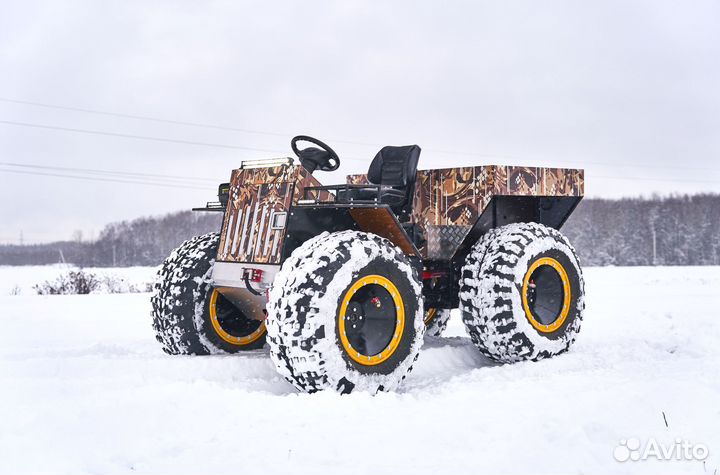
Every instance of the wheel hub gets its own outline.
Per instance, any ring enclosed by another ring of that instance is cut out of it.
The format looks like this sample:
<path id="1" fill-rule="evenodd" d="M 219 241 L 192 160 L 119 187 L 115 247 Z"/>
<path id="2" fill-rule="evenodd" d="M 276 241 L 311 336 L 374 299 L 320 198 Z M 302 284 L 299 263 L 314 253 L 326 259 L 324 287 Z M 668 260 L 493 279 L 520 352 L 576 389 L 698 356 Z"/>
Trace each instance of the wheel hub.
<path id="1" fill-rule="evenodd" d="M 343 297 L 339 317 L 339 330 L 341 343 L 347 354 L 355 361 L 364 365 L 375 365 L 387 360 L 393 354 L 399 343 L 404 324 L 404 307 L 399 292 L 389 279 L 378 275 L 364 276 L 354 283 Z"/>
<path id="2" fill-rule="evenodd" d="M 348 313 L 345 317 L 346 325 L 357 332 L 361 332 L 365 322 L 362 306 L 357 302 L 352 302 L 352 300 L 348 308 Z"/>
<path id="3" fill-rule="evenodd" d="M 548 257 L 544 257 L 533 262 L 526 273 L 523 284 L 522 293 L 523 305 L 526 316 L 531 324 L 540 332 L 549 333 L 558 329 L 565 321 L 569 312 L 571 293 L 569 277 L 563 266 L 555 259 Z"/>

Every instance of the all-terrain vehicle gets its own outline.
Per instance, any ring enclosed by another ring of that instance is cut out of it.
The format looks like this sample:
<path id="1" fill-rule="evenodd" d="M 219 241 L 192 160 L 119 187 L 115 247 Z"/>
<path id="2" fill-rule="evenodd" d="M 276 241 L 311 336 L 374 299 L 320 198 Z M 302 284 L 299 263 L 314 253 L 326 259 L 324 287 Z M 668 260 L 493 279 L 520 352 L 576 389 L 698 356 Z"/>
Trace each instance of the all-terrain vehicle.
<path id="1" fill-rule="evenodd" d="M 576 254 L 566 238 L 558 231 L 584 195 L 583 170 L 489 165 L 444 169 L 418 170 L 420 146 L 384 146 L 371 162 L 367 174 L 347 176 L 347 183 L 322 187 L 313 173 L 338 169 L 341 160 L 329 146 L 313 138 L 299 135 L 290 144 L 300 163 L 290 158 L 244 162 L 219 189 L 218 200 L 198 209 L 225 213 L 221 231 L 189 239 L 173 252 L 162 265 L 152 299 L 153 326 L 165 351 L 172 354 L 232 353 L 269 346 L 270 356 L 281 374 L 299 390 L 312 392 L 329 388 L 344 393 L 359 390 L 374 392 L 394 390 L 408 374 L 419 354 L 424 335 L 440 336 L 453 309 L 459 308 L 470 339 L 484 355 L 500 362 L 538 360 L 562 353 L 571 346 L 580 328 L 584 307 L 583 278 Z M 299 141 L 315 145 L 299 149 Z"/>

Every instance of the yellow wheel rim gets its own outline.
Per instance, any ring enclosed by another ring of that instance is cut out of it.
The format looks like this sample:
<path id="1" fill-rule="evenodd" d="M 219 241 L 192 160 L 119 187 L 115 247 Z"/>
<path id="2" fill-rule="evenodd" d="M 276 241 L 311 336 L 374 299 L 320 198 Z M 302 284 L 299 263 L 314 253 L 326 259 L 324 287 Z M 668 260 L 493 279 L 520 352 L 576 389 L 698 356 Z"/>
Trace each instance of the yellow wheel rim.
<path id="1" fill-rule="evenodd" d="M 213 328 L 217 334 L 223 341 L 236 346 L 245 346 L 255 342 L 261 338 L 265 334 L 266 330 L 265 322 L 261 322 L 260 326 L 254 331 L 248 335 L 244 336 L 235 336 L 229 333 L 223 328 L 218 320 L 217 311 L 217 301 L 220 294 L 218 290 L 214 289 L 211 295 L 209 305 L 210 320 Z"/>
<path id="2" fill-rule="evenodd" d="M 377 365 L 386 361 L 392 356 L 399 346 L 404 331 L 405 319 L 404 305 L 400 293 L 394 284 L 388 278 L 378 275 L 369 275 L 363 277 L 355 282 L 346 292 L 342 300 L 338 317 L 338 324 L 340 339 L 343 348 L 352 360 L 362 365 L 369 366 Z M 346 332 L 345 317 L 352 297 L 363 287 L 370 284 L 380 285 L 389 293 L 395 306 L 396 316 L 395 330 L 389 343 L 385 348 L 375 355 L 365 355 L 361 353 L 351 345 Z"/>
<path id="3" fill-rule="evenodd" d="M 527 271 L 524 277 L 522 291 L 522 301 L 525 314 L 528 320 L 535 329 L 542 333 L 552 333 L 562 326 L 569 314 L 571 298 L 571 290 L 570 281 L 567 273 L 563 266 L 556 259 L 548 257 L 543 257 L 533 262 Z M 528 297 L 528 288 L 531 277 L 536 269 L 544 265 L 552 267 L 558 274 L 562 283 L 563 291 L 563 302 L 560 312 L 556 318 L 552 323 L 546 325 L 538 321 L 533 314 L 529 306 Z"/>
<path id="4" fill-rule="evenodd" d="M 437 309 L 433 308 L 426 310 L 424 321 L 425 325 L 428 325 L 430 322 L 435 316 L 437 312 Z"/>

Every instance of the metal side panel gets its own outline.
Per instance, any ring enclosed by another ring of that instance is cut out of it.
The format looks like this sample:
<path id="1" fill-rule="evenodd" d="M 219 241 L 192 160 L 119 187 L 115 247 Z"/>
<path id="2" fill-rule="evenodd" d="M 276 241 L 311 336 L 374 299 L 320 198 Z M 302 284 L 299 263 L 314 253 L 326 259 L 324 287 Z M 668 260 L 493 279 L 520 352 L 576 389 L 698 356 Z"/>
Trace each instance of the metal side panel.
<path id="1" fill-rule="evenodd" d="M 420 256 L 418 251 L 407 234 L 388 207 L 361 208 L 350 208 L 349 213 L 356 222 L 361 230 L 370 233 L 386 238 L 401 249 L 406 255 L 413 256 Z"/>
<path id="2" fill-rule="evenodd" d="M 212 274 L 212 285 L 244 313 L 249 318 L 263 320 L 266 315 L 265 308 L 267 301 L 266 293 L 280 268 L 280 265 L 272 265 L 252 263 L 222 262 L 216 261 Z M 263 271 L 262 282 L 257 283 L 251 282 L 253 289 L 262 295 L 258 295 L 248 290 L 243 277 L 246 269 L 258 269 Z"/>
<path id="3" fill-rule="evenodd" d="M 253 262 L 263 264 L 279 263 L 281 243 L 284 236 L 284 229 L 273 225 L 278 221 L 275 216 L 287 212 L 291 204 L 297 167 L 280 166 L 264 169 L 241 169 L 233 171 L 230 188 L 230 194 L 222 229 L 217 261 L 224 262 Z"/>
<path id="4" fill-rule="evenodd" d="M 489 204 L 455 249 L 451 256 L 453 260 L 462 259 L 481 236 L 491 229 L 513 223 L 526 222 L 534 222 L 543 224 L 556 229 L 560 229 L 582 198 L 582 196 L 493 196 Z"/>
<path id="5" fill-rule="evenodd" d="M 419 252 L 393 214 L 386 205 L 375 206 L 318 204 L 319 205 L 301 205 L 292 207 L 288 223 L 283 259 L 287 258 L 294 250 L 308 240 L 325 232 L 334 232 L 348 230 L 357 230 L 372 233 L 385 238 L 389 240 L 402 249 L 404 253 L 410 256 L 419 256 Z"/>
<path id="6" fill-rule="evenodd" d="M 516 201 L 504 200 L 511 208 L 526 208 L 523 202 L 547 204 L 549 198 L 563 198 L 564 203 L 579 201 L 584 193 L 584 170 L 555 168 L 489 165 L 418 171 L 414 196 L 412 220 L 421 231 L 427 242 L 420 250 L 424 258 L 449 259 L 468 235 L 468 231 L 476 226 L 491 206 L 492 201 L 498 196 L 517 197 Z M 545 212 L 541 219 L 553 221 L 554 217 Z M 557 206 L 550 214 L 554 213 L 562 206 Z"/>
<path id="7" fill-rule="evenodd" d="M 352 229 L 360 230 L 357 224 L 350 215 L 347 207 L 328 205 L 301 205 L 292 207 L 288 219 L 284 244 L 282 250 L 282 261 L 286 260 L 294 250 L 308 240 L 325 232 L 334 232 Z"/>
<path id="8" fill-rule="evenodd" d="M 275 167 L 233 170 L 228 203 L 223 224 L 217 258 L 218 262 L 250 262 L 262 264 L 280 264 L 282 260 L 282 251 L 285 238 L 287 217 L 292 205 L 301 199 L 305 186 L 320 186 L 319 182 L 303 167 L 283 165 Z"/>

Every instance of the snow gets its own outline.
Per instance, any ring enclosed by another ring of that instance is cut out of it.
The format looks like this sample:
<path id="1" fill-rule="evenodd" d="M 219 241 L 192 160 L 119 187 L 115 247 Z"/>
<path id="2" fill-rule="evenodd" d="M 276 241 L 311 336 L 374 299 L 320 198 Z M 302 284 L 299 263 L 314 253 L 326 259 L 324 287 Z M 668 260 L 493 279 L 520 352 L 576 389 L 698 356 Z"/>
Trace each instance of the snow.
<path id="1" fill-rule="evenodd" d="M 457 314 L 452 316 L 446 338 L 426 342 L 412 373 L 397 393 L 337 395 L 333 393 L 301 394 L 277 374 L 266 350 L 237 356 L 180 357 L 163 355 L 153 335 L 149 315 L 149 294 L 120 294 L 69 296 L 6 295 L 16 282 L 28 285 L 28 268 L 0 268 L 0 325 L 3 337 L 0 353 L 0 473 L 216 473 L 325 473 L 329 474 L 468 473 L 712 473 L 720 467 L 720 319 L 715 308 L 720 288 L 720 267 L 586 268 L 587 308 L 583 327 L 571 353 L 535 363 L 496 366 L 479 354 L 467 339 Z M 707 461 L 614 461 L 613 452 L 620 440 L 632 437 L 668 444 L 679 438 L 710 447 Z M 35 268 L 34 277 L 47 278 L 55 269 Z M 147 268 L 124 272 L 141 279 Z"/>
<path id="2" fill-rule="evenodd" d="M 68 264 L 57 264 L 45 266 L 0 266 L 0 296 L 11 294 L 27 295 L 36 293 L 33 287 L 46 281 L 52 281 L 69 271 L 78 270 L 76 266 Z M 155 279 L 156 267 L 95 268 L 82 268 L 82 270 L 100 277 L 111 277 L 119 279 L 131 286 L 142 288 L 148 283 Z M 98 293 L 104 293 L 101 289 Z"/>

